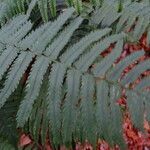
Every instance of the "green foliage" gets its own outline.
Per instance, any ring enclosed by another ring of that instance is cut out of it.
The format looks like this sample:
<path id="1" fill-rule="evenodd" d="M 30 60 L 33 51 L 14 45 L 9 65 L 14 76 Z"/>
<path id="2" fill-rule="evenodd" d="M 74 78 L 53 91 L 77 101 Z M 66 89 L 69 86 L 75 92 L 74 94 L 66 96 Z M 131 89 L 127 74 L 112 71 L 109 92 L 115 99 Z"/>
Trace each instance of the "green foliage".
<path id="1" fill-rule="evenodd" d="M 105 2 L 102 7 L 95 10 L 92 14 L 92 16 L 90 20 L 90 23 L 96 26 L 100 26 L 102 28 L 108 27 L 112 27 L 114 32 L 119 33 L 123 31 L 128 35 L 128 40 L 134 42 L 140 39 L 143 34 L 144 33 L 149 30 L 150 18 L 149 13 L 150 9 L 150 5 L 149 5 L 145 2 L 138 3 L 136 2 L 130 3 L 124 6 L 123 10 L 120 12 L 114 5 L 110 5 L 112 4 Z M 131 32 L 128 32 L 129 31 Z"/>
<path id="2" fill-rule="evenodd" d="M 110 6 L 109 4 L 100 2 L 100 9 L 93 12 L 91 18 L 88 19 L 92 29 L 94 23 L 96 29 L 82 37 L 77 36 L 78 40 L 74 42 L 74 36 L 78 35 L 80 27 L 84 24 L 85 18 L 75 15 L 75 9 L 71 7 L 66 10 L 55 19 L 53 21 L 49 21 L 47 9 L 49 0 L 38 1 L 38 6 L 42 15 L 43 21 L 48 22 L 41 25 L 36 25 L 32 17 L 32 9 L 36 12 L 36 1 L 25 1 L 18 3 L 14 6 L 19 12 L 26 12 L 26 14 L 21 14 L 14 17 L 1 27 L 0 32 L 0 80 L 3 81 L 0 90 L 0 115 L 6 114 L 9 115 L 9 111 L 14 111 L 17 123 L 14 120 L 15 117 L 10 117 L 15 123 L 10 123 L 9 120 L 4 118 L 4 123 L 0 121 L 0 128 L 7 128 L 7 124 L 13 125 L 11 128 L 23 127 L 27 126 L 32 137 L 37 144 L 41 138 L 41 142 L 44 146 L 47 137 L 49 137 L 54 148 L 58 149 L 59 145 L 64 144 L 71 147 L 72 142 L 89 140 L 95 147 L 96 141 L 100 138 L 106 140 L 112 145 L 117 144 L 123 147 L 124 144 L 122 134 L 122 115 L 119 107 L 116 102 L 122 93 L 122 89 L 126 89 L 127 93 L 127 104 L 134 123 L 137 128 L 142 128 L 142 121 L 144 116 L 144 112 L 148 113 L 147 118 L 150 118 L 149 114 L 150 99 L 149 92 L 144 92 L 144 89 L 149 86 L 148 82 L 150 77 L 144 79 L 138 84 L 134 90 L 130 88 L 130 84 L 134 82 L 144 71 L 150 69 L 149 59 L 140 63 L 125 76 L 120 78 L 123 71 L 128 65 L 135 61 L 140 57 L 144 55 L 144 51 L 136 52 L 127 57 L 114 66 L 114 63 L 120 55 L 123 49 L 123 46 L 126 41 L 137 41 L 141 36 L 148 29 L 149 23 L 147 12 L 150 8 L 149 6 L 142 6 L 146 8 L 144 12 L 138 10 L 143 3 L 131 3 L 129 9 L 136 6 L 137 10 L 129 11 L 129 15 L 125 15 L 127 8 L 123 2 L 123 11 L 118 11 L 114 5 Z M 17 96 L 18 100 L 10 101 L 11 95 L 16 94 L 21 84 L 20 81 L 25 79 L 25 91 L 23 96 Z M 137 22 L 132 32 L 132 36 L 125 32 L 127 26 L 130 27 L 134 24 L 135 17 L 132 13 L 136 14 Z M 105 57 L 99 55 L 106 50 L 113 43 L 115 48 Z M 50 1 L 51 5 L 51 13 L 55 14 L 55 2 Z M 26 7 L 28 7 L 28 11 L 24 11 Z M 146 21 L 142 19 L 144 14 Z M 77 4 L 82 2 L 73 2 Z M 9 110 L 5 112 L 6 107 Z"/>
<path id="3" fill-rule="evenodd" d="M 91 11 L 86 6 L 87 3 L 83 1 L 79 0 L 33 0 L 1 0 L 0 3 L 0 23 L 3 24 L 4 24 L 6 20 L 8 20 L 14 16 L 15 16 L 18 14 L 25 14 L 25 13 L 29 14 L 33 11 L 31 18 L 37 19 L 37 20 L 41 19 L 45 22 L 48 22 L 51 17 L 56 17 L 58 11 L 66 8 L 67 7 L 71 7 L 73 6 L 76 10 L 77 13 L 80 14 L 86 11 Z M 117 11 L 119 11 L 125 8 L 129 7 L 125 13 L 124 11 L 124 14 L 128 13 L 130 11 L 135 10 L 136 12 L 139 11 L 135 8 L 137 7 L 136 0 L 129 0 L 124 1 L 120 0 L 92 0 L 88 3 L 94 8 L 98 8 L 101 6 L 105 6 L 105 4 L 109 4 L 114 7 Z M 116 17 L 115 11 L 107 7 L 105 14 L 107 15 L 107 13 L 111 13 L 112 18 L 106 21 L 109 22 Z M 143 7 L 144 12 L 146 15 L 147 9 L 148 8 L 144 7 L 149 5 L 149 1 L 147 0 L 148 1 L 145 0 L 141 5 L 140 7 Z M 134 18 L 138 16 L 140 14 L 134 14 L 133 18 L 128 19 L 130 20 L 130 24 L 134 19 Z M 140 21 L 142 25 L 143 20 L 144 21 L 149 21 L 146 19 L 148 16 L 145 16 L 146 18 L 142 18 L 144 19 Z M 126 16 L 126 18 L 128 17 L 130 16 Z M 132 6 L 135 5 L 134 7 Z M 145 27 L 140 27 L 143 28 Z M 131 4 L 131 8 L 130 6 Z"/>
<path id="4" fill-rule="evenodd" d="M 0 124 L 0 149 L 4 150 L 6 149 L 10 150 L 11 148 L 12 150 L 17 148 L 18 138 L 19 140 L 18 133 L 16 126 L 16 121 L 15 117 L 18 109 L 21 98 L 22 97 L 24 92 L 23 93 L 23 88 L 20 84 L 16 90 L 11 95 L 5 104 L 1 110 L 0 108 L 0 119 L 1 117 Z M 5 79 L 1 80 L 4 82 Z"/>
<path id="5" fill-rule="evenodd" d="M 0 149 L 3 150 L 11 150 L 9 149 L 14 150 L 15 150 L 15 146 L 14 148 L 11 144 L 9 144 L 7 140 L 0 139 Z"/>

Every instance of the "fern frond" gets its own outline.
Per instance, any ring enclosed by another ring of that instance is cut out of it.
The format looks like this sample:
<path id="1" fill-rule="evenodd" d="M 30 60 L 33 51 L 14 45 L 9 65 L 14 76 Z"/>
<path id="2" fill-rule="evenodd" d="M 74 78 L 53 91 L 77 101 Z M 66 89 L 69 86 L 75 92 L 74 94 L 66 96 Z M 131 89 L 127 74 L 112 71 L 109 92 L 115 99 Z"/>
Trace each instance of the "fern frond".
<path id="1" fill-rule="evenodd" d="M 49 23 L 45 23 L 45 24 L 41 26 L 37 29 L 34 31 L 30 32 L 30 34 L 24 38 L 19 42 L 18 43 L 17 45 L 23 49 L 24 50 L 26 50 L 28 47 L 31 51 L 32 50 L 32 46 L 36 43 L 38 39 L 41 35 L 42 33 L 46 31 L 49 27 L 51 23 L 52 22 L 47 22 Z"/>
<path id="2" fill-rule="evenodd" d="M 97 9 L 94 11 L 90 20 L 90 23 L 97 25 L 101 24 L 102 27 L 107 27 L 112 25 L 112 23 L 113 23 L 118 19 L 120 15 L 117 11 L 117 10 L 114 9 L 114 6 L 107 4 L 109 3 L 105 3 L 98 9 Z"/>
<path id="3" fill-rule="evenodd" d="M 17 87 L 17 85 L 18 85 L 21 78 L 27 68 L 33 57 L 32 54 L 30 55 L 27 53 L 21 53 L 18 57 L 13 65 L 12 64 L 11 70 L 8 74 L 7 81 L 5 83 L 4 87 L 0 92 L 0 108 L 2 107 L 11 94 Z"/>
<path id="4" fill-rule="evenodd" d="M 150 8 L 145 2 L 135 3 L 134 2 L 129 4 L 130 5 L 126 5 L 121 12 L 118 12 L 114 5 L 111 5 L 110 2 L 105 2 L 102 7 L 96 9 L 96 11 L 94 11 L 90 20 L 90 23 L 101 27 L 101 28 L 108 27 L 112 27 L 114 32 L 119 33 L 123 31 L 127 33 L 129 36 L 129 40 L 131 40 L 133 42 L 138 41 L 141 37 L 147 30 L 149 26 L 150 22 L 150 18 L 148 14 L 149 14 Z M 129 31 L 131 32 L 128 32 Z"/>
<path id="5" fill-rule="evenodd" d="M 28 32 L 29 32 L 32 27 L 32 26 L 31 22 L 27 21 L 29 22 L 25 22 L 20 29 L 19 29 L 16 31 L 18 32 L 13 35 L 12 36 L 9 40 L 8 38 L 9 42 L 10 43 L 16 44 L 21 40 L 23 39 L 21 38 L 24 38 Z"/>
<path id="6" fill-rule="evenodd" d="M 36 4 L 38 0 L 31 0 L 31 2 L 30 2 L 27 0 L 26 2 L 28 6 L 28 9 L 26 13 L 28 17 L 29 16 L 30 16 L 32 11 Z"/>
<path id="7" fill-rule="evenodd" d="M 67 43 L 73 43 L 72 38 L 76 33 L 83 19 L 74 15 L 75 9 L 71 8 L 62 13 L 55 21 L 46 23 L 38 28 L 34 25 L 32 30 L 32 24 L 30 23 L 28 15 L 21 15 L 4 25 L 0 31 L 0 41 L 1 45 L 0 66 L 1 66 L 0 75 L 1 79 L 6 72 L 6 78 L 0 92 L 0 102 L 1 106 L 7 103 L 8 99 L 18 86 L 21 78 L 26 71 L 27 74 L 25 96 L 21 101 L 17 115 L 17 123 L 18 127 L 24 127 L 28 120 L 29 131 L 31 132 L 36 143 L 41 142 L 44 146 L 48 131 L 50 139 L 56 150 L 60 144 L 64 144 L 69 145 L 73 142 L 86 140 L 94 145 L 99 138 L 106 140 L 112 145 L 117 142 L 117 144 L 122 145 L 121 133 L 122 133 L 121 123 L 122 123 L 120 110 L 115 101 L 122 95 L 122 88 L 128 90 L 128 99 L 127 103 L 129 110 L 132 109 L 133 105 L 138 103 L 138 101 L 132 101 L 132 99 L 137 99 L 137 94 L 145 102 L 139 103 L 141 108 L 148 112 L 148 108 L 144 107 L 144 104 L 148 104 L 149 97 L 149 93 L 130 90 L 125 85 L 133 82 L 144 71 L 149 69 L 149 61 L 147 60 L 139 64 L 130 71 L 128 75 L 124 76 L 121 81 L 122 85 L 118 82 L 114 82 L 119 80 L 122 72 L 129 64 L 144 54 L 143 51 L 134 53 L 113 66 L 114 61 L 117 59 L 123 49 L 124 37 L 127 36 L 123 33 L 118 33 L 114 32 L 114 27 L 93 31 L 71 46 Z M 105 57 L 99 55 L 112 45 L 113 43 L 115 48 L 112 48 L 112 52 Z M 107 14 L 103 14 L 102 18 L 104 27 L 108 22 L 104 18 L 108 18 L 109 10 L 105 10 Z M 134 118 L 136 115 L 131 111 L 135 125 L 136 127 L 140 126 Z M 106 78 L 99 78 L 102 76 L 106 76 Z M 72 129 L 67 127 L 71 125 Z M 132 71 L 136 71 L 136 74 Z"/>
<path id="8" fill-rule="evenodd" d="M 134 81 L 136 80 L 134 79 L 137 79 L 140 75 L 142 73 L 145 71 L 148 71 L 146 70 L 150 69 L 150 60 L 145 60 L 145 61 L 139 64 L 134 68 L 124 77 L 123 78 L 121 81 L 122 84 L 124 85 L 128 85 Z"/>
<path id="9" fill-rule="evenodd" d="M 0 56 L 5 49 L 5 44 L 4 46 L 1 42 L 0 45 Z"/>
<path id="10" fill-rule="evenodd" d="M 121 88 L 119 86 L 115 85 L 111 85 L 109 90 L 110 108 L 111 125 L 110 129 L 111 129 L 109 133 L 113 133 L 110 136 L 111 142 L 110 142 L 113 146 L 116 142 L 117 143 L 122 147 L 120 148 L 125 149 L 125 145 L 122 135 L 123 134 L 122 127 L 122 116 L 120 108 L 119 108 L 117 103 L 116 100 L 118 100 L 120 98 L 121 94 Z"/>
<path id="11" fill-rule="evenodd" d="M 34 32 L 21 41 L 18 44 L 18 39 L 13 39 L 17 47 L 16 47 L 12 50 L 11 48 L 7 50 L 8 49 L 4 50 L 1 56 L 1 69 L 2 67 L 1 73 L 1 77 L 6 72 L 8 68 L 12 63 L 15 60 L 14 64 L 11 66 L 11 70 L 9 73 L 8 78 L 3 89 L 2 91 L 1 89 L 1 107 L 13 91 L 14 91 L 18 84 L 20 79 L 32 60 L 33 57 L 36 56 L 36 51 L 35 54 L 31 54 L 33 53 L 35 46 L 39 45 L 40 44 L 36 44 L 39 42 L 39 38 L 34 38 L 35 35 L 39 35 L 43 30 L 43 36 L 40 40 L 44 41 L 43 40 L 43 38 L 47 35 L 46 30 L 49 25 L 51 26 L 51 23 L 48 23 L 45 27 L 44 25 L 40 31 L 40 29 Z M 25 106 L 26 102 L 31 106 L 27 108 L 30 110 L 25 112 L 26 109 L 19 109 L 17 120 L 19 120 L 18 123 L 21 127 L 29 116 L 32 109 L 32 106 L 34 102 L 38 95 L 39 90 L 41 85 L 41 81 L 38 82 L 40 83 L 34 82 L 37 80 L 31 80 L 36 78 L 33 77 L 37 73 L 36 77 L 41 79 L 42 81 L 43 76 L 47 69 L 50 62 L 48 60 L 45 56 L 41 57 L 42 56 L 38 57 L 37 58 L 35 65 L 33 65 L 33 69 L 31 70 L 31 74 L 29 78 L 28 85 L 30 85 L 31 86 L 27 86 L 27 94 L 24 101 L 23 102 L 20 107 L 22 107 L 21 108 Z M 14 19 L 10 24 L 10 26 L 8 25 L 3 28 L 2 28 L 1 32 L 2 34 L 7 33 L 7 30 L 11 32 L 7 35 L 9 36 L 15 33 L 15 38 L 22 28 L 22 24 L 27 21 L 25 15 L 21 20 L 22 16 L 20 16 Z M 52 26 L 56 25 L 56 23 L 59 23 L 58 28 L 53 32 L 49 30 L 51 34 L 50 35 L 51 38 L 43 46 L 44 50 L 46 46 L 60 29 L 65 22 L 62 18 L 62 17 L 66 17 L 66 20 L 70 17 L 74 11 L 74 9 L 72 8 L 62 14 L 53 24 L 52 22 Z M 68 29 L 71 30 L 70 34 L 78 27 L 82 20 L 83 19 L 79 18 L 75 21 L 81 21 L 76 24 L 71 24 Z M 7 40 L 7 38 L 3 38 L 5 39 L 1 39 L 3 45 L 7 45 L 8 42 L 12 46 L 12 42 Z M 17 21 L 19 17 L 21 19 L 15 29 L 12 25 Z M 31 49 L 32 53 L 30 52 L 25 52 L 22 51 L 26 50 L 31 47 Z M 35 91 L 36 92 L 31 92 L 33 87 L 35 87 L 35 83 L 37 85 Z M 28 114 L 28 116 L 24 118 L 20 117 L 18 117 L 26 114 Z M 25 37 L 28 31 L 24 32 L 24 30 L 22 30 L 22 34 L 23 32 Z M 28 97 L 32 97 L 30 99 L 30 105 L 27 101 Z M 17 58 L 17 53 L 21 52 L 19 53 L 21 53 L 15 61 L 16 56 Z M 20 52 L 21 46 L 23 46 L 23 50 L 21 51 Z M 28 40 L 34 41 L 36 42 L 32 43 Z M 70 26 L 74 26 L 73 30 Z M 67 44 L 68 40 L 64 42 Z M 40 70 L 40 74 L 38 74 L 39 72 L 38 71 Z M 69 36 L 68 38 L 72 35 L 67 35 Z M 39 50 L 42 52 L 41 48 Z M 21 35 L 20 38 L 22 38 Z M 23 113 L 20 112 L 23 111 Z M 9 83 L 14 83 L 12 84 Z M 17 32 L 18 29 L 18 33 Z"/>
<path id="12" fill-rule="evenodd" d="M 67 5 L 67 6 L 72 7 L 73 5 L 73 0 L 65 0 L 65 1 Z"/>
<path id="13" fill-rule="evenodd" d="M 81 111 L 80 116 L 82 121 L 81 124 L 81 130 L 83 130 L 79 132 L 81 132 L 82 139 L 87 139 L 85 140 L 91 141 L 91 142 L 94 146 L 96 142 L 96 137 L 91 135 L 95 135 L 96 133 L 95 123 L 94 112 L 94 98 L 95 82 L 93 76 L 88 75 L 84 75 L 83 77 L 82 75 L 82 79 L 81 94 L 81 102 L 80 107 Z"/>
<path id="14" fill-rule="evenodd" d="M 68 67 L 69 66 L 83 53 L 86 49 L 87 48 L 93 43 L 97 41 L 106 35 L 112 30 L 110 29 L 105 29 L 103 30 L 92 32 L 88 35 L 84 37 L 78 42 L 71 47 L 67 49 L 65 53 L 64 52 L 60 58 L 61 62 L 65 63 Z"/>
<path id="15" fill-rule="evenodd" d="M 65 99 L 64 102 L 62 116 L 62 131 L 63 141 L 66 145 L 67 144 L 71 145 L 73 134 L 74 132 L 75 134 L 75 130 L 77 119 L 77 115 L 78 109 L 76 105 L 78 104 L 79 96 L 80 83 L 81 73 L 76 70 L 68 70 L 67 77 L 67 94 Z"/>
<path id="16" fill-rule="evenodd" d="M 104 81 L 98 81 L 100 82 L 96 82 L 96 90 L 97 88 L 96 95 L 96 110 L 95 114 L 96 116 L 97 128 L 99 128 L 99 130 L 97 132 L 98 137 L 101 138 L 101 136 L 105 138 L 104 139 L 108 140 L 109 136 L 107 135 L 109 135 L 109 131 L 108 130 L 107 125 L 109 125 L 110 114 L 109 112 L 108 101 L 108 95 L 109 89 L 108 84 Z M 109 118 L 109 119 L 105 119 L 108 118 Z"/>
<path id="17" fill-rule="evenodd" d="M 48 29 L 39 37 L 35 43 L 36 44 L 33 44 L 32 50 L 38 52 L 36 53 L 40 53 L 45 50 L 46 47 L 56 35 L 58 32 L 66 22 L 72 15 L 75 10 L 72 8 L 70 8 L 68 9 L 57 18 L 57 20 L 56 20 L 52 23 L 50 25 Z"/>
<path id="18" fill-rule="evenodd" d="M 81 13 L 83 8 L 82 7 L 82 1 L 80 0 L 71 0 L 73 1 L 73 5 L 78 13 L 80 14 Z"/>
<path id="19" fill-rule="evenodd" d="M 99 56 L 100 54 L 101 53 L 109 47 L 111 43 L 113 43 L 119 40 L 120 39 L 122 39 L 124 35 L 122 34 L 115 34 L 117 35 L 113 35 L 105 38 L 101 41 L 93 46 L 90 50 L 90 51 L 82 55 L 75 63 L 76 68 L 83 71 L 84 72 L 88 70 L 88 69 Z"/>
<path id="20" fill-rule="evenodd" d="M 83 19 L 80 17 L 77 18 L 60 33 L 58 37 L 57 36 L 55 40 L 54 38 L 54 42 L 51 44 L 50 45 L 46 50 L 44 53 L 45 55 L 50 56 L 51 59 L 57 59 L 58 56 L 62 49 L 63 49 L 70 39 L 74 31 L 78 28 L 81 23 Z"/>
<path id="21" fill-rule="evenodd" d="M 47 114 L 47 108 L 46 110 L 47 104 L 46 100 L 47 96 L 48 83 L 47 80 L 48 79 L 47 72 L 44 76 L 43 82 L 40 89 L 39 96 L 36 98 L 35 103 L 33 106 L 31 116 L 30 114 L 29 123 L 29 130 L 31 134 L 33 139 L 34 139 L 37 145 L 41 138 L 41 141 L 44 146 L 45 145 L 47 134 L 47 133 L 49 129 L 48 126 L 49 128 L 49 117 L 48 119 L 46 112 Z"/>
<path id="22" fill-rule="evenodd" d="M 137 86 L 135 88 L 136 90 L 147 89 L 145 88 L 150 87 L 150 77 L 148 77 L 150 76 L 146 77 L 139 82 L 141 83 L 137 84 Z"/>
<path id="23" fill-rule="evenodd" d="M 47 101 L 48 101 L 48 116 L 50 120 L 50 127 L 51 125 L 50 131 L 52 138 L 52 140 L 55 146 L 57 147 L 61 142 L 60 132 L 61 124 L 61 111 L 60 106 L 61 108 L 61 102 L 63 97 L 62 96 L 62 86 L 66 70 L 66 69 L 62 64 L 58 63 L 54 63 L 52 66 L 51 72 L 49 80 L 49 85 Z"/>
<path id="24" fill-rule="evenodd" d="M 41 17 L 42 16 L 44 22 L 47 22 L 48 20 L 48 1 L 46 0 L 38 0 L 38 6 L 41 13 Z"/>
<path id="25" fill-rule="evenodd" d="M 8 100 L 3 107 L 3 108 L 0 109 L 0 138 L 7 139 L 8 142 L 13 146 L 14 146 L 15 150 L 17 148 L 17 144 L 19 136 L 18 131 L 16 127 L 16 120 L 15 118 L 18 108 L 19 105 L 23 94 L 23 88 L 20 84 L 17 89 L 16 89 L 14 93 L 12 93 L 10 98 Z M 1 147 L 1 143 L 0 145 Z"/>
<path id="26" fill-rule="evenodd" d="M 1 67 L 0 74 L 0 80 L 1 80 L 3 75 L 7 70 L 11 64 L 17 56 L 17 49 L 12 47 L 13 46 L 10 46 L 4 50 L 0 56 L 0 69 Z"/>
<path id="27" fill-rule="evenodd" d="M 0 24 L 4 24 L 5 22 L 5 16 L 7 9 L 7 5 L 3 2 L 1 2 L 0 5 Z"/>
<path id="28" fill-rule="evenodd" d="M 42 82 L 44 74 L 45 74 L 48 67 L 49 63 L 48 59 L 43 58 L 45 57 L 39 57 L 41 58 L 37 58 L 37 59 L 34 65 L 33 65 L 31 73 L 27 82 L 26 93 L 27 93 L 24 99 L 21 104 L 17 114 L 17 120 L 18 126 L 24 127 L 23 126 L 29 117 L 32 109 L 33 104 L 39 93 L 39 92 Z M 28 60 L 27 62 L 29 62 Z"/>
<path id="29" fill-rule="evenodd" d="M 56 15 L 57 9 L 56 11 L 56 7 L 57 3 L 56 5 L 56 0 L 49 0 L 50 11 L 52 16 L 55 17 Z"/>
<path id="30" fill-rule="evenodd" d="M 14 38 L 18 38 L 18 40 L 20 39 L 27 34 L 29 30 L 30 30 L 32 25 L 31 24 L 31 23 L 26 20 L 28 19 L 26 15 L 21 15 L 16 17 L 10 22 L 9 26 L 8 24 L 7 24 L 3 26 L 0 32 L 0 41 L 4 43 L 9 43 L 10 45 L 11 41 L 15 40 L 14 39 Z M 18 36 L 20 37 L 17 37 L 18 31 L 19 29 L 21 33 L 22 34 Z M 13 41 L 12 44 L 14 44 Z M 24 27 L 25 25 L 25 29 Z"/>
<path id="31" fill-rule="evenodd" d="M 27 0 L 6 0 L 2 2 L 0 2 L 0 9 L 1 13 L 0 17 L 1 19 L 0 18 L 0 23 L 3 24 L 8 20 L 19 14 L 25 14 L 26 10 L 26 4 Z"/>
<path id="32" fill-rule="evenodd" d="M 107 78 L 108 79 L 113 81 L 117 81 L 121 76 L 122 73 L 124 69 L 139 58 L 144 55 L 144 51 L 137 51 L 139 52 L 135 52 L 129 56 L 128 56 L 121 61 L 117 64 L 116 63 L 115 67 L 111 68 L 111 70 L 106 74 Z"/>
<path id="33" fill-rule="evenodd" d="M 146 115 L 145 119 L 148 121 L 150 121 L 150 111 L 149 107 L 150 109 L 150 104 L 148 100 L 147 100 L 145 104 Z M 148 91 L 147 97 L 150 97 L 150 95 Z"/>
<path id="34" fill-rule="evenodd" d="M 123 43 L 123 41 L 118 41 L 116 44 L 115 48 L 111 54 L 107 56 L 106 57 L 105 59 L 100 62 L 96 64 L 95 65 L 93 71 L 94 75 L 97 76 L 103 76 L 107 73 L 106 72 L 112 65 L 115 61 L 120 55 L 122 51 Z"/>
<path id="35" fill-rule="evenodd" d="M 40 123 L 41 137 L 41 141 L 43 145 L 45 145 L 48 131 L 49 129 L 49 119 L 47 115 L 47 110 L 44 109 L 47 107 L 46 97 L 47 99 L 47 93 L 46 95 L 47 91 L 48 88 L 47 87 L 48 87 L 47 84 L 48 86 L 47 81 L 48 80 L 45 80 L 46 84 L 46 86 L 44 84 L 44 89 L 46 89 L 45 93 L 44 91 L 43 94 L 44 92 L 45 96 L 42 96 L 43 101 L 42 104 L 43 111 L 42 118 L 42 126 Z M 40 92 L 42 93 L 42 91 Z"/>
<path id="36" fill-rule="evenodd" d="M 136 93 L 132 92 L 127 92 L 128 102 L 127 100 L 127 105 L 129 109 L 133 123 L 134 124 L 136 128 L 141 129 L 143 129 L 144 119 L 144 101 L 142 97 L 141 99 L 141 96 Z"/>
<path id="37" fill-rule="evenodd" d="M 147 42 L 150 47 L 150 29 L 148 32 L 147 41 Z"/>
<path id="38" fill-rule="evenodd" d="M 114 85 L 109 86 L 109 84 L 105 81 L 98 81 L 96 84 L 97 89 L 96 100 L 96 120 L 97 124 L 98 138 L 103 138 L 111 144 L 117 143 L 123 147 L 124 147 L 124 144 L 122 136 L 122 122 L 121 113 L 118 106 L 117 107 L 116 101 L 120 96 L 121 92 L 118 92 L 122 90 L 117 86 L 112 86 Z"/>
<path id="39" fill-rule="evenodd" d="M 44 100 L 41 96 L 45 96 L 43 94 L 41 95 L 41 91 L 43 92 L 43 84 L 40 89 L 41 90 L 39 93 L 39 96 L 36 98 L 35 103 L 33 106 L 31 114 L 29 120 L 29 132 L 31 133 L 32 137 L 36 143 L 38 143 L 40 134 L 41 127 L 42 117 L 43 116 L 42 111 L 43 113 L 42 106 L 42 101 Z M 45 91 L 44 93 L 46 94 Z"/>
<path id="40" fill-rule="evenodd" d="M 149 20 L 149 18 L 140 17 L 136 23 L 137 24 L 134 29 L 133 33 L 133 37 L 138 40 L 139 39 L 141 38 L 143 34 L 146 30 L 150 23 Z"/>

